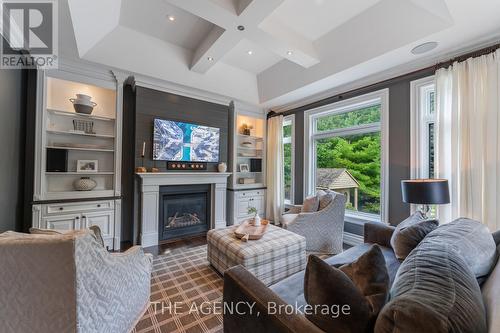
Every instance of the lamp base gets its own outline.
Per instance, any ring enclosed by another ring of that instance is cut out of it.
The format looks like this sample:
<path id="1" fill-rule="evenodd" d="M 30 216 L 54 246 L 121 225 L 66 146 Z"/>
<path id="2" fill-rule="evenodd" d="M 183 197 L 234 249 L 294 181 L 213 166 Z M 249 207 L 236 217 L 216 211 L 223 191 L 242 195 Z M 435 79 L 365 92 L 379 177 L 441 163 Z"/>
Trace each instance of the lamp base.
<path id="1" fill-rule="evenodd" d="M 419 210 L 424 218 L 427 219 L 430 217 L 429 214 L 431 210 L 431 209 L 430 205 L 420 205 L 419 208 Z"/>

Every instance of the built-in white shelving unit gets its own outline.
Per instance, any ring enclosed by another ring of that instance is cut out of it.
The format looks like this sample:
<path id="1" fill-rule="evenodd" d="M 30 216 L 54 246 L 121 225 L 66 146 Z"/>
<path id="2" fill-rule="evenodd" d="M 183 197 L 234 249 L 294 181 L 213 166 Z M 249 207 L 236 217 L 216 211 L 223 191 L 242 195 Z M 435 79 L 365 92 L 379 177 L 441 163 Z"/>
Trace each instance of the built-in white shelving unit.
<path id="1" fill-rule="evenodd" d="M 33 199 L 33 227 L 59 229 L 77 229 L 97 225 L 101 228 L 106 246 L 117 251 L 120 247 L 121 213 L 121 165 L 122 99 L 123 82 L 126 76 L 108 71 L 97 71 L 92 69 L 87 72 L 78 69 L 73 70 L 66 68 L 62 70 L 38 71 L 37 84 L 37 101 L 35 155 L 35 175 Z M 70 98 L 74 98 L 78 94 L 92 95 L 92 101 L 97 104 L 90 115 L 76 113 Z M 49 151 L 58 150 L 65 157 L 62 170 L 51 167 Z M 96 187 L 89 191 L 78 191 L 74 183 L 83 177 L 91 179 L 96 182 Z M 97 169 L 91 170 L 77 170 L 78 161 L 96 161 Z M 87 126 L 92 126 L 91 130 L 83 130 L 77 126 L 79 122 L 85 122 Z"/>
<path id="2" fill-rule="evenodd" d="M 233 175 L 229 178 L 228 193 L 228 203 L 229 209 L 228 220 L 229 224 L 236 224 L 250 217 L 248 213 L 248 207 L 256 207 L 261 216 L 265 216 L 265 203 L 266 181 L 265 177 L 266 159 L 266 117 L 263 110 L 252 108 L 232 102 L 230 110 L 230 129 L 229 152 L 229 161 L 228 166 Z M 251 128 L 251 133 L 245 133 L 245 128 Z M 260 162 L 260 169 L 256 167 Z"/>

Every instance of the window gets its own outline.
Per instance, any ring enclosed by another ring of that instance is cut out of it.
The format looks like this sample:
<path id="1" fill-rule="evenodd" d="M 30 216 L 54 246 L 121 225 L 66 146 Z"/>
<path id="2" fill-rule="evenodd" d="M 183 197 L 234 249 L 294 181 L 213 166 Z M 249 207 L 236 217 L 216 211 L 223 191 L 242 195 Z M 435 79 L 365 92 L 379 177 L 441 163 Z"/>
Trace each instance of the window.
<path id="1" fill-rule="evenodd" d="M 411 178 L 435 178 L 434 168 L 435 156 L 435 129 L 436 123 L 435 100 L 435 88 L 434 77 L 430 77 L 412 82 L 412 103 L 411 136 L 412 140 L 411 145 L 412 165 Z"/>
<path id="2" fill-rule="evenodd" d="M 436 118 L 435 85 L 434 76 L 429 77 L 411 82 L 411 117 L 411 178 L 435 178 L 435 140 Z M 437 206 L 431 206 L 430 216 L 437 216 Z M 412 214 L 416 209 L 416 205 L 410 205 Z"/>
<path id="3" fill-rule="evenodd" d="M 385 187 L 388 183 L 384 181 L 387 174 L 386 167 L 386 130 L 388 90 L 378 92 L 365 95 L 315 109 L 306 111 L 305 115 L 306 127 L 306 139 L 305 156 L 306 160 L 305 195 L 311 195 L 321 189 L 328 189 L 342 193 L 347 196 L 346 211 L 346 220 L 353 222 L 378 221 L 385 220 Z"/>
<path id="4" fill-rule="evenodd" d="M 284 117 L 283 123 L 283 139 L 284 165 L 283 169 L 284 177 L 284 192 L 285 204 L 293 204 L 294 200 L 294 180 L 293 182 L 294 174 L 294 119 L 295 121 L 294 115 Z"/>

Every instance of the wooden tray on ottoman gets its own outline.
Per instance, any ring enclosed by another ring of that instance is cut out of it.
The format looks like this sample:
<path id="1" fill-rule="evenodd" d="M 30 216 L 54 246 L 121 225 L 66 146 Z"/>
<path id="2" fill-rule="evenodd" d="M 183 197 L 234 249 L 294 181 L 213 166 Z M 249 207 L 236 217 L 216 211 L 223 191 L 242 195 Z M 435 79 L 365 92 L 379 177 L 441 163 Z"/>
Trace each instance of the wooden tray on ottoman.
<path id="1" fill-rule="evenodd" d="M 241 225 L 240 224 L 234 232 L 235 236 L 243 241 L 254 240 L 258 240 L 263 236 L 267 229 L 269 224 L 269 220 L 261 219 L 261 226 L 254 226 L 251 220 L 244 221 Z"/>

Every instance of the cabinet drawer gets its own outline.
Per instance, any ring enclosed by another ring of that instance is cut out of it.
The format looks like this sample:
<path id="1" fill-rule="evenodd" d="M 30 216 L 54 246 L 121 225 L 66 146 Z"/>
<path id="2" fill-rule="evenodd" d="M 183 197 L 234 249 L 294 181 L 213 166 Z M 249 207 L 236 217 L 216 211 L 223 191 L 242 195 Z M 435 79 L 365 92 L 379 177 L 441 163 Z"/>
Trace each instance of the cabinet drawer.
<path id="1" fill-rule="evenodd" d="M 42 210 L 44 216 L 53 215 L 57 215 L 71 213 L 78 213 L 90 211 L 97 211 L 114 210 L 114 201 L 90 201 L 88 202 L 62 203 L 54 204 L 50 204 L 44 205 Z"/>
<path id="2" fill-rule="evenodd" d="M 248 191 L 242 191 L 238 192 L 238 198 L 243 198 L 259 196 L 264 196 L 265 191 L 263 190 L 250 190 Z"/>

